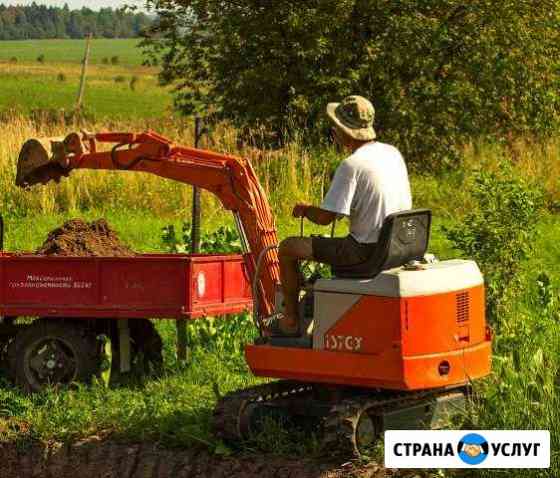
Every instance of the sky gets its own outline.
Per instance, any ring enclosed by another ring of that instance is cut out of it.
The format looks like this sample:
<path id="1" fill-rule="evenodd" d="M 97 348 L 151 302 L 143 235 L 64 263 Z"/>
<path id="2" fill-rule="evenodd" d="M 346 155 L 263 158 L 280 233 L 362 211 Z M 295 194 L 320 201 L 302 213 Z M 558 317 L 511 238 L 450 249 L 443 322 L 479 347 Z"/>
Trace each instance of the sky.
<path id="1" fill-rule="evenodd" d="M 50 6 L 63 6 L 66 2 L 71 9 L 80 8 L 84 6 L 95 10 L 104 7 L 111 7 L 116 8 L 121 7 L 126 4 L 132 4 L 142 6 L 144 2 L 141 0 L 0 0 L 0 4 L 9 5 L 29 5 L 33 3 L 33 1 L 38 4 L 44 4 Z"/>

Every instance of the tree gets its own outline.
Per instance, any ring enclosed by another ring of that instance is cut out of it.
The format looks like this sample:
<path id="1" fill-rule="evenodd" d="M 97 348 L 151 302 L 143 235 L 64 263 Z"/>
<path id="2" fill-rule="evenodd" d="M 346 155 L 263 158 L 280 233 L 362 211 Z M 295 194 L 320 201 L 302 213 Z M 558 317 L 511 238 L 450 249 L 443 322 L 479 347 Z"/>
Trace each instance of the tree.
<path id="1" fill-rule="evenodd" d="M 372 99 L 378 111 L 377 127 L 381 139 L 397 144 L 414 162 L 436 166 L 452 163 L 457 158 L 458 146 L 475 138 L 511 135 L 547 135 L 555 128 L 559 109 L 558 74 L 560 43 L 560 0 L 474 0 L 467 2 L 456 0 L 404 0 L 397 2 L 385 0 L 278 0 L 272 8 L 267 0 L 148 0 L 160 17 L 145 43 L 150 60 L 162 63 L 161 82 L 176 85 L 176 106 L 186 113 L 213 110 L 243 125 L 264 124 L 277 131 L 285 129 L 287 120 L 299 127 L 317 127 L 321 123 L 326 104 L 350 94 L 361 94 Z"/>
<path id="2" fill-rule="evenodd" d="M 137 13 L 109 8 L 96 11 L 86 8 L 71 11 L 67 4 L 62 8 L 44 6 L 33 3 L 28 6 L 5 6 L 0 3 L 0 40 L 29 39 L 58 38 L 82 38 L 90 32 L 97 36 L 109 38 L 137 37 L 153 21 L 143 13 Z"/>

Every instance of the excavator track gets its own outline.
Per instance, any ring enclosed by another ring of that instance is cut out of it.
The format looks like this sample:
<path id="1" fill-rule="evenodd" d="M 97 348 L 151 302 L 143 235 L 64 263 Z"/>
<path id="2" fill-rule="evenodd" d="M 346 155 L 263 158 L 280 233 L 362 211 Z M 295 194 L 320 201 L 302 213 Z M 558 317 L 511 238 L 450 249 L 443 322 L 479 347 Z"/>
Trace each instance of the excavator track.
<path id="1" fill-rule="evenodd" d="M 292 381 L 277 381 L 229 393 L 220 399 L 215 409 L 213 419 L 213 426 L 216 436 L 228 442 L 236 442 L 250 438 L 250 407 L 254 404 L 273 404 L 279 401 L 302 396 L 311 393 L 313 389 L 313 385 Z"/>
<path id="2" fill-rule="evenodd" d="M 320 385 L 289 381 L 278 381 L 233 392 L 225 396 L 218 402 L 214 414 L 214 431 L 218 437 L 228 442 L 238 442 L 250 438 L 253 431 L 251 425 L 253 414 L 258 406 L 282 407 L 292 414 L 313 415 L 319 418 L 322 429 L 324 451 L 330 455 L 358 456 L 373 448 L 383 433 L 383 414 L 394 412 L 409 407 L 434 404 L 441 398 L 456 396 L 465 396 L 465 388 L 428 390 L 416 392 L 377 390 L 368 391 L 352 389 L 341 389 L 338 400 L 333 397 L 333 389 Z M 408 428 L 422 428 L 420 423 L 410 423 Z"/>
<path id="3" fill-rule="evenodd" d="M 384 432 L 383 414 L 423 404 L 435 403 L 437 399 L 455 394 L 464 395 L 464 389 L 446 390 L 437 389 L 417 392 L 374 391 L 367 394 L 361 393 L 343 400 L 333 405 L 323 422 L 323 449 L 330 454 L 340 454 L 354 456 L 358 456 L 373 448 Z M 408 428 L 418 428 L 419 423 L 411 423 Z"/>

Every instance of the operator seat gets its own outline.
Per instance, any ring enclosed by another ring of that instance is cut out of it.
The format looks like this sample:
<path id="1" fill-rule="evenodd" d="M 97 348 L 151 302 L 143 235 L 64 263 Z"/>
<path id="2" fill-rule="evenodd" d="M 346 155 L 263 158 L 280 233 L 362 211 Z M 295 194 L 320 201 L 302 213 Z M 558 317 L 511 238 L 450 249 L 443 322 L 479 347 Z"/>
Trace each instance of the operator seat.
<path id="1" fill-rule="evenodd" d="M 417 209 L 391 214 L 385 220 L 380 233 L 379 240 L 373 250 L 369 259 L 362 263 L 348 267 L 333 267 L 332 272 L 336 279 L 372 279 L 383 271 L 402 266 L 413 260 L 422 260 L 427 250 L 430 236 L 431 220 L 432 215 L 430 210 L 424 209 Z M 256 344 L 265 343 L 279 347 L 306 348 L 311 349 L 313 345 L 312 335 L 305 334 L 301 337 L 294 338 L 284 337 L 273 337 L 257 340 Z"/>
<path id="2" fill-rule="evenodd" d="M 404 265 L 413 260 L 422 260 L 427 250 L 429 241 L 432 215 L 429 209 L 419 209 L 399 212 L 389 215 L 384 221 L 377 245 L 373 249 L 370 258 L 363 262 L 352 266 L 332 267 L 332 273 L 336 278 L 353 279 L 372 279 L 383 271 Z"/>

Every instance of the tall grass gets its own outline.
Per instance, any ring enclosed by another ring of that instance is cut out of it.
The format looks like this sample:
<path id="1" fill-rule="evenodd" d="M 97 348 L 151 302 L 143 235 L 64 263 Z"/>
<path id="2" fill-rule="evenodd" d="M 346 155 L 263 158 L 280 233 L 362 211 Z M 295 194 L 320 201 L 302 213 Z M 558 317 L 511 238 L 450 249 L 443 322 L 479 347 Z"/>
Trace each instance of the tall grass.
<path id="1" fill-rule="evenodd" d="M 58 185 L 52 184 L 23 191 L 15 186 L 15 174 L 19 150 L 27 139 L 39 137 L 60 137 L 70 132 L 73 127 L 57 124 L 37 124 L 21 116 L 15 115 L 5 122 L 0 123 L 0 137 L 5 138 L 0 143 L 0 197 L 4 211 L 15 216 L 24 216 L 38 214 L 49 215 L 63 212 L 76 213 L 92 210 L 100 211 L 120 209 L 137 210 L 149 210 L 156 214 L 173 218 L 182 217 L 189 210 L 191 202 L 191 189 L 183 184 L 148 175 L 129 172 L 104 172 L 76 171 Z M 321 196 L 324 189 L 327 170 L 316 153 L 312 153 L 297 142 L 280 150 L 258 150 L 249 146 L 238 146 L 236 131 L 226 125 L 220 125 L 212 132 L 212 141 L 205 141 L 201 146 L 216 151 L 240 155 L 249 158 L 257 170 L 274 208 L 280 214 L 284 213 L 293 201 L 311 201 Z M 194 141 L 191 124 L 178 120 L 160 121 L 155 122 L 141 121 L 130 123 L 106 122 L 86 125 L 85 129 L 92 131 L 113 131 L 154 129 L 179 144 L 192 146 Z M 217 201 L 213 196 L 204 195 L 205 211 L 221 214 Z"/>
<path id="2" fill-rule="evenodd" d="M 415 168 L 411 178 L 415 205 L 421 207 L 429 207 L 440 217 L 455 219 L 461 217 L 464 212 L 470 210 L 472 206 L 472 199 L 469 192 L 469 185 L 476 170 L 497 171 L 505 161 L 512 164 L 514 172 L 543 187 L 546 196 L 547 204 L 550 209 L 557 209 L 560 202 L 560 139 L 554 138 L 545 143 L 535 143 L 528 141 L 518 141 L 512 144 L 486 143 L 476 143 L 463 147 L 462 161 L 456 168 L 446 171 L 440 175 L 426 174 L 419 168 Z"/>
<path id="3" fill-rule="evenodd" d="M 184 212 L 190 209 L 191 192 L 185 185 L 142 174 L 123 172 L 97 172 L 77 171 L 60 184 L 24 191 L 17 188 L 14 183 L 16 162 L 21 145 L 29 138 L 51 136 L 63 136 L 74 128 L 58 124 L 37 124 L 17 114 L 4 122 L 0 122 L 0 195 L 4 209 L 15 215 L 46 214 L 114 209 L 151 210 L 154 214 L 172 217 L 184 217 Z M 478 144 L 465 147 L 463 164 L 441 176 L 424 174 L 417 167 L 412 175 L 414 202 L 417 207 L 430 207 L 441 217 L 454 217 L 469 209 L 471 204 L 467 186 L 474 170 L 479 169 L 495 170 L 505 158 L 513 158 L 514 169 L 545 187 L 550 206 L 560 205 L 560 140 L 551 140 L 548 144 L 538 145 L 518 143 L 512 146 L 489 144 Z M 213 128 L 209 138 L 203 141 L 202 147 L 216 151 L 239 155 L 248 158 L 256 169 L 274 210 L 278 216 L 286 215 L 294 201 L 317 202 L 323 196 L 337 162 L 344 157 L 328 146 L 309 149 L 300 138 L 280 149 L 258 149 L 246 144 L 240 144 L 238 131 L 226 124 L 221 124 Z M 101 122 L 84 126 L 91 131 L 112 131 L 153 129 L 180 144 L 192 146 L 194 142 L 193 122 L 177 119 L 155 121 L 141 120 L 133 122 Z M 208 194 L 204 199 L 207 206 L 205 210 L 220 213 L 216 199 Z"/>

